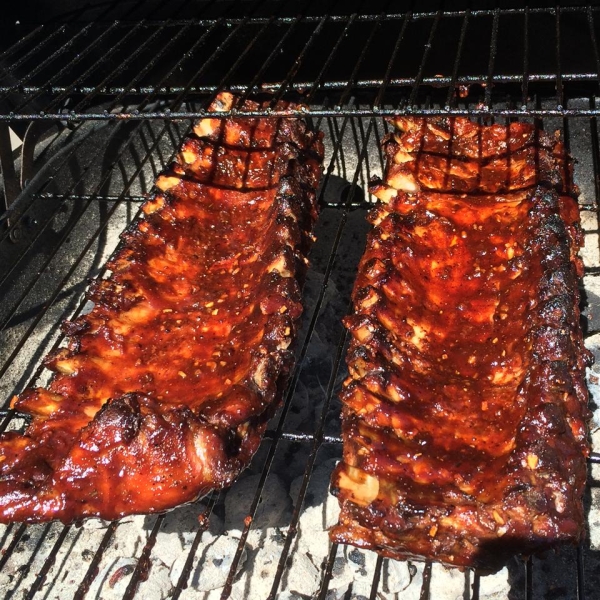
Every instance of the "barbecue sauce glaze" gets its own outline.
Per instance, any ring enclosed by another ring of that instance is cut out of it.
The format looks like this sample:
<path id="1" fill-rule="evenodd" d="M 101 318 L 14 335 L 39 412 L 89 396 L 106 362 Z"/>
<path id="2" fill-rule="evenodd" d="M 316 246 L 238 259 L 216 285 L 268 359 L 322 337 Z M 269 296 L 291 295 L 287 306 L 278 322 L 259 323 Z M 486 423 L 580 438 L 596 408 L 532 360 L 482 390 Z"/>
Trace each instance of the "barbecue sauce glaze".
<path id="1" fill-rule="evenodd" d="M 577 204 L 560 172 L 570 168 L 560 142 L 526 124 L 483 127 L 462 119 L 444 121 L 402 120 L 403 129 L 386 141 L 387 166 L 385 182 L 373 181 L 372 191 L 383 201 L 369 215 L 373 224 L 353 293 L 354 313 L 344 321 L 352 337 L 347 356 L 350 375 L 342 388 L 344 457 L 333 475 L 333 489 L 341 503 L 340 523 L 332 530 L 332 540 L 374 549 L 393 558 L 432 559 L 452 564 L 496 569 L 510 554 L 548 548 L 561 541 L 579 542 L 584 530 L 582 497 L 586 476 L 588 398 L 583 378 L 589 359 L 580 330 L 578 280 L 583 271 L 577 251 L 582 242 Z"/>

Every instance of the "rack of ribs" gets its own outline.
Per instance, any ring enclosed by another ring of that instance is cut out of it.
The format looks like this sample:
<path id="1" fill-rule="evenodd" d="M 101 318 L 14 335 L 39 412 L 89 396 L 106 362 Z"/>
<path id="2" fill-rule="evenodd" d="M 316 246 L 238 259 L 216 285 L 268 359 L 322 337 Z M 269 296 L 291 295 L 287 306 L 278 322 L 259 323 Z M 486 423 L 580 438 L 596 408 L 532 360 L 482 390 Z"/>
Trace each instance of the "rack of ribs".
<path id="1" fill-rule="evenodd" d="M 89 516 L 113 519 L 129 514 L 163 511 L 232 483 L 256 451 L 268 421 L 278 406 L 293 359 L 291 345 L 302 309 L 300 287 L 317 212 L 316 191 L 320 179 L 323 150 L 321 135 L 310 131 L 301 119 L 250 118 L 242 116 L 224 118 L 210 116 L 196 123 L 193 134 L 186 138 L 174 164 L 156 180 L 156 188 L 142 207 L 143 215 L 124 232 L 120 247 L 107 265 L 109 276 L 95 280 L 86 295 L 94 304 L 91 312 L 62 324 L 68 343 L 45 358 L 45 366 L 54 373 L 47 387 L 31 387 L 13 399 L 10 407 L 32 418 L 24 433 L 6 432 L 0 437 L 0 522 L 59 520 L 67 522 Z M 211 105 L 211 112 L 255 110 L 261 106 L 223 92 Z"/>
<path id="2" fill-rule="evenodd" d="M 570 159 L 559 139 L 525 123 L 483 126 L 462 118 L 426 119 L 397 117 L 394 132 L 384 142 L 387 159 L 385 179 L 372 181 L 371 190 L 380 201 L 370 214 L 371 229 L 353 292 L 354 313 L 344 321 L 351 336 L 347 357 L 349 374 L 342 391 L 343 458 L 333 474 L 332 489 L 341 503 L 340 523 L 331 530 L 331 540 L 372 549 L 391 558 L 432 560 L 454 565 L 496 570 L 514 553 L 532 553 L 565 542 L 579 543 L 584 533 L 583 495 L 586 479 L 588 398 L 584 378 L 590 358 L 583 344 L 580 322 L 578 283 L 583 268 L 577 253 L 583 241 Z"/>

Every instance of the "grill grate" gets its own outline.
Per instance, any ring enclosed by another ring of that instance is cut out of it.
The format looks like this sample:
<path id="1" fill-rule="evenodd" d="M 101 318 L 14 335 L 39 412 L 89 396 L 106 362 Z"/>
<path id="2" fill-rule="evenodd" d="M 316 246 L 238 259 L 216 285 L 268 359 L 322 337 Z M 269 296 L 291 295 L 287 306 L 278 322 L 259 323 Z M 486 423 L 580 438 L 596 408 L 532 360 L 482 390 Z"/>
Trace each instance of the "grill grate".
<path id="1" fill-rule="evenodd" d="M 290 8 L 284 3 L 277 3 L 271 16 L 229 16 L 225 13 L 215 18 L 152 20 L 99 20 L 84 24 L 76 21 L 38 26 L 0 54 L 0 117 L 13 121 L 55 118 L 70 122 L 85 119 L 155 119 L 203 116 L 211 97 L 224 87 L 245 95 L 258 92 L 309 94 L 314 98 L 309 111 L 316 116 L 390 114 L 399 109 L 421 114 L 521 115 L 598 115 L 596 106 L 571 105 L 570 99 L 597 94 L 600 77 L 600 60 L 597 42 L 600 26 L 599 6 L 470 10 L 389 12 L 395 6 L 383 1 L 380 13 L 364 14 L 358 11 L 342 14 L 334 3 L 329 13 L 314 14 L 309 0 Z M 151 110 L 141 101 L 151 94 L 163 103 Z M 195 106 L 180 106 L 174 101 L 182 96 L 199 100 Z M 542 108 L 536 106 L 538 96 L 553 100 Z M 359 94 L 362 103 L 349 103 L 352 94 Z M 433 101 L 429 106 L 422 101 L 429 95 Z M 113 102 L 108 108 L 101 103 L 107 98 Z M 321 102 L 326 96 L 331 101 L 327 107 Z M 201 73 L 196 73 L 197 65 L 205 65 Z"/>
<path id="2" fill-rule="evenodd" d="M 323 210 L 306 290 L 307 308 L 296 369 L 282 411 L 271 425 L 253 465 L 239 483 L 247 490 L 242 513 L 234 525 L 239 540 L 231 549 L 232 561 L 222 587 L 211 596 L 237 597 L 241 567 L 242 578 L 261 527 L 261 500 L 268 501 L 276 480 L 293 494 L 284 520 L 271 530 L 279 530 L 283 539 L 275 547 L 272 568 L 262 597 L 273 597 L 289 592 L 288 580 L 299 552 L 306 511 L 314 509 L 313 477 L 340 454 L 337 391 L 346 371 L 342 360 L 346 336 L 338 320 L 347 312 L 353 272 L 364 242 L 365 185 L 370 175 L 381 171 L 383 160 L 377 147 L 386 125 L 378 119 L 345 116 L 314 121 L 328 136 L 327 174 L 320 198 Z M 115 234 L 137 214 L 143 193 L 166 163 L 187 129 L 187 123 L 164 122 L 110 123 L 84 131 L 56 133 L 47 146 L 54 151 L 64 145 L 66 151 L 44 167 L 54 174 L 31 183 L 30 203 L 13 226 L 22 228 L 16 242 L 6 235 L 1 250 L 14 248 L 15 265 L 4 264 L 4 288 L 8 293 L 2 307 L 4 346 L 2 390 L 5 397 L 43 374 L 38 361 L 48 348 L 61 343 L 55 325 L 61 316 L 85 310 L 78 281 L 101 272 L 101 265 L 116 243 Z M 107 524 L 93 521 L 82 526 L 43 525 L 6 527 L 1 537 L 0 581 L 13 597 L 24 597 L 64 595 L 94 597 L 101 582 L 119 598 L 145 597 L 154 590 L 164 571 L 155 555 L 165 558 L 166 529 L 180 526 L 186 541 L 178 551 L 182 568 L 169 589 L 176 599 L 194 591 L 202 577 L 196 561 L 206 552 L 212 520 L 222 521 L 227 511 L 227 491 L 164 515 Z M 515 559 L 500 582 L 513 598 L 531 598 L 549 589 L 545 571 L 558 572 L 566 597 L 577 597 L 577 590 L 594 589 L 599 553 L 587 545 L 579 549 L 566 549 L 558 555 L 523 563 Z M 373 557 L 361 568 L 361 555 L 350 555 L 352 550 L 324 543 L 312 565 L 319 577 L 315 588 L 296 590 L 320 598 L 331 598 L 343 570 L 354 559 L 358 561 L 355 595 L 368 584 L 367 597 L 390 597 L 390 561 Z M 575 172 L 582 189 L 583 218 L 587 228 L 586 285 L 589 301 L 598 273 L 598 251 L 595 186 L 586 163 L 593 163 L 590 148 L 599 148 L 587 123 L 579 120 L 564 129 L 574 153 L 582 159 Z M 449 585 L 469 598 L 485 597 L 492 580 L 468 571 L 463 574 L 432 565 L 404 565 L 412 581 L 402 597 L 439 597 L 439 590 Z M 18 416 L 6 411 L 2 428 L 20 426 Z M 600 327 L 589 315 L 588 339 L 592 345 Z M 138 547 L 119 550 L 125 536 L 139 537 Z M 95 169 L 93 165 L 109 153 L 112 159 L 105 168 Z M 40 251 L 45 261 L 31 273 L 31 262 Z M 68 575 L 74 581 L 63 594 L 61 584 Z M 47 210 L 45 219 L 32 224 L 34 214 Z M 59 272 L 54 272 L 63 260 L 66 244 L 70 256 Z M 99 154 L 86 159 L 90 144 Z M 194 514 L 195 528 L 189 528 L 189 512 Z M 548 121 L 545 128 L 551 130 L 559 124 Z M 592 478 L 591 494 L 597 485 L 597 476 Z M 292 468 L 287 461 L 288 456 L 296 457 Z M 231 538 L 233 534 L 221 532 L 219 538 Z M 285 471 L 292 469 L 294 486 Z M 591 462 L 598 464 L 600 457 L 594 453 Z M 85 162 L 75 170 L 75 159 Z M 86 536 L 86 547 L 76 544 Z"/>
<path id="3" fill-rule="evenodd" d="M 343 358 L 347 336 L 339 320 L 348 312 L 355 268 L 365 242 L 368 177 L 384 170 L 380 142 L 387 128 L 380 116 L 401 110 L 422 114 L 472 114 L 506 121 L 508 117 L 537 118 L 547 131 L 562 130 L 568 148 L 580 161 L 575 168 L 586 238 L 584 290 L 588 298 L 586 344 L 600 356 L 600 237 L 599 233 L 600 143 L 597 130 L 600 16 L 597 7 L 437 10 L 386 12 L 392 3 L 369 4 L 369 15 L 360 4 L 332 5 L 322 14 L 315 3 L 258 3 L 212 3 L 198 19 L 184 2 L 169 19 L 107 18 L 85 23 L 73 19 L 34 27 L 0 54 L 0 117 L 15 127 L 19 121 L 41 121 L 46 125 L 30 164 L 17 163 L 27 184 L 4 216 L 0 239 L 0 389 L 3 401 L 0 430 L 21 428 L 25 419 L 8 408 L 8 397 L 32 382 L 45 380 L 41 357 L 62 342 L 57 323 L 88 308 L 82 298 L 85 278 L 101 275 L 104 262 L 118 242 L 118 233 L 138 214 L 142 200 L 190 127 L 189 117 L 202 116 L 210 99 L 224 87 L 248 96 L 267 91 L 280 97 L 303 98 L 314 127 L 322 129 L 327 139 L 326 176 L 320 195 L 322 210 L 304 293 L 306 308 L 297 352 L 298 360 L 281 411 L 276 415 L 250 468 L 232 488 L 160 516 L 134 517 L 110 524 L 93 519 L 81 524 L 10 525 L 0 528 L 0 587 L 8 598 L 259 598 L 494 598 L 591 598 L 600 584 L 600 530 L 590 524 L 590 537 L 582 546 L 525 561 L 516 558 L 495 577 L 426 564 L 394 562 L 327 542 L 325 528 L 338 501 L 327 497 L 327 482 L 332 463 L 341 455 L 338 390 L 346 373 Z M 590 460 L 588 522 L 598 521 L 600 511 L 598 433 L 594 431 L 595 451 Z M 597 398 L 599 369 L 593 368 L 588 381 Z"/>

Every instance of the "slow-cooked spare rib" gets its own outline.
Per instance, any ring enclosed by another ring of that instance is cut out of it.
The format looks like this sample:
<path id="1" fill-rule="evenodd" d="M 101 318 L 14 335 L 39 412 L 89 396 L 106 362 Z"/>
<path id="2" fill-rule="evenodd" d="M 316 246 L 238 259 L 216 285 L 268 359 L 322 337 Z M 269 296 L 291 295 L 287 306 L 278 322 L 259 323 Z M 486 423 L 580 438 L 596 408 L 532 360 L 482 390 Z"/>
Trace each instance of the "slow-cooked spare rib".
<path id="1" fill-rule="evenodd" d="M 206 118 L 195 125 L 196 136 L 187 137 L 175 164 L 158 178 L 155 191 L 143 206 L 143 215 L 122 236 L 122 246 L 107 265 L 110 276 L 94 281 L 87 294 L 94 303 L 91 312 L 63 325 L 69 344 L 47 357 L 45 365 L 55 373 L 46 388 L 29 388 L 13 399 L 12 407 L 33 417 L 24 434 L 8 432 L 0 440 L 0 521 L 73 520 L 92 515 L 110 519 L 128 514 L 161 511 L 231 483 L 255 453 L 267 423 L 277 407 L 293 357 L 290 348 L 302 308 L 299 287 L 317 213 L 316 198 L 323 152 L 321 135 L 311 132 L 299 119 L 237 119 Z M 212 111 L 230 110 L 239 100 L 229 94 L 221 94 L 212 105 Z M 239 110 L 258 108 L 248 101 Z"/>
<path id="2" fill-rule="evenodd" d="M 586 478 L 588 398 L 584 378 L 589 356 L 584 347 L 580 325 L 578 282 L 583 270 L 577 252 L 582 242 L 575 188 L 569 184 L 570 165 L 559 142 L 530 125 L 480 126 L 459 118 L 442 120 L 396 119 L 401 128 L 387 142 L 391 164 L 400 147 L 417 174 L 421 165 L 448 163 L 449 156 L 466 170 L 465 180 L 480 183 L 466 193 L 459 169 L 446 181 L 443 167 L 426 182 L 399 178 L 373 182 L 372 191 L 381 201 L 369 216 L 373 224 L 353 293 L 354 313 L 344 321 L 352 337 L 346 359 L 350 372 L 343 389 L 343 459 L 333 474 L 332 487 L 342 504 L 339 524 L 331 530 L 332 540 L 373 549 L 388 557 L 430 559 L 457 565 L 496 569 L 511 553 L 526 553 L 580 540 L 584 530 L 582 499 Z M 525 147 L 529 157 L 517 170 L 511 169 L 512 152 L 520 156 Z M 505 193 L 484 193 L 492 181 L 505 181 Z M 495 162 L 496 170 L 490 180 L 481 166 Z M 504 162 L 495 159 L 494 142 Z"/>

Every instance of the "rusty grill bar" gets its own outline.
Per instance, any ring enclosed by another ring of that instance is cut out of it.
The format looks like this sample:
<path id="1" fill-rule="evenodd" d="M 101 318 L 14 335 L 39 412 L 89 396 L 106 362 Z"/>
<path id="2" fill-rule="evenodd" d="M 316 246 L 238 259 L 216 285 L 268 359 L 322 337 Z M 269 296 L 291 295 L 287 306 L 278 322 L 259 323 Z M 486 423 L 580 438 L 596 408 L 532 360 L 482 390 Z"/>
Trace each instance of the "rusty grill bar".
<path id="1" fill-rule="evenodd" d="M 575 168 L 586 235 L 584 290 L 588 299 L 586 340 L 595 350 L 600 341 L 600 155 L 598 116 L 600 8 L 596 6 L 511 9 L 413 10 L 390 14 L 393 3 L 331 2 L 319 13 L 318 2 L 292 3 L 260 1 L 248 3 L 207 3 L 205 12 L 192 18 L 185 1 L 166 19 L 107 18 L 84 24 L 76 20 L 34 27 L 0 53 L 0 122 L 32 122 L 31 148 L 27 137 L 16 167 L 24 184 L 16 193 L 3 181 L 8 210 L 0 219 L 0 353 L 0 431 L 22 427 L 26 421 L 8 407 L 11 395 L 44 376 L 41 358 L 62 342 L 57 323 L 87 309 L 83 296 L 85 278 L 100 275 L 124 225 L 134 219 L 158 172 L 168 164 L 194 117 L 203 116 L 210 100 L 223 88 L 248 96 L 265 92 L 306 102 L 304 113 L 327 139 L 326 174 L 319 198 L 322 210 L 305 291 L 306 310 L 297 351 L 297 363 L 281 409 L 273 420 L 252 466 L 230 490 L 244 489 L 245 496 L 232 527 L 236 536 L 226 530 L 228 510 L 227 489 L 169 513 L 108 523 L 11 525 L 0 529 L 0 586 L 7 598 L 70 595 L 76 598 L 197 597 L 210 565 L 197 565 L 218 540 L 235 539 L 221 584 L 202 598 L 257 597 L 250 568 L 269 571 L 260 598 L 439 598 L 444 587 L 473 600 L 493 593 L 495 584 L 513 598 L 592 598 L 598 585 L 600 532 L 593 530 L 584 545 L 542 558 L 513 559 L 499 581 L 467 569 L 464 573 L 430 564 L 403 563 L 408 584 L 391 592 L 391 562 L 325 543 L 309 559 L 316 582 L 299 589 L 293 578 L 302 569 L 304 518 L 317 505 L 319 475 L 341 454 L 338 389 L 346 373 L 343 358 L 347 338 L 339 319 L 349 311 L 353 274 L 365 240 L 368 177 L 384 170 L 379 141 L 388 129 L 381 116 L 401 110 L 421 115 L 467 114 L 506 122 L 508 118 L 538 119 L 546 130 L 562 129 L 568 149 L 581 161 Z M 288 506 L 274 526 L 264 526 L 264 509 L 280 483 Z M 600 510 L 598 445 L 590 458 L 589 512 Z M 271 563 L 259 562 L 265 541 L 255 541 L 267 531 L 276 536 Z M 521 51 L 507 58 L 506 35 L 512 26 Z M 464 66 L 479 43 L 481 68 Z M 169 543 L 177 548 L 177 561 L 164 565 Z M 599 369 L 590 373 L 591 392 L 596 394 Z M 543 61 L 534 52 L 546 32 Z M 484 45 L 472 35 L 480 29 L 489 33 Z M 169 536 L 174 528 L 181 532 L 181 548 Z M 339 592 L 338 583 L 351 572 L 353 580 Z M 576 41 L 568 30 L 583 24 Z M 100 58 L 93 53 L 110 43 Z M 574 49 L 583 62 L 571 59 Z"/>

